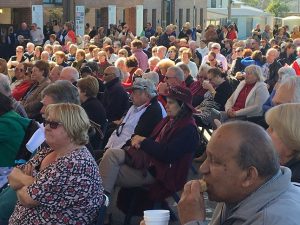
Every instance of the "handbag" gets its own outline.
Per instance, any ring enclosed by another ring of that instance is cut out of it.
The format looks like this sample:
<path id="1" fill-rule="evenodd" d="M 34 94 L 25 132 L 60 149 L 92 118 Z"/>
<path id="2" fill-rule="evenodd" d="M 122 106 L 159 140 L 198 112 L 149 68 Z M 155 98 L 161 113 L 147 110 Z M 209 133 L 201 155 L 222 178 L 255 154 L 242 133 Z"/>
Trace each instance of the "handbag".
<path id="1" fill-rule="evenodd" d="M 125 151 L 125 164 L 131 167 L 136 169 L 147 170 L 150 163 L 150 161 L 148 155 L 143 151 L 132 146 L 127 146 L 122 149 Z"/>

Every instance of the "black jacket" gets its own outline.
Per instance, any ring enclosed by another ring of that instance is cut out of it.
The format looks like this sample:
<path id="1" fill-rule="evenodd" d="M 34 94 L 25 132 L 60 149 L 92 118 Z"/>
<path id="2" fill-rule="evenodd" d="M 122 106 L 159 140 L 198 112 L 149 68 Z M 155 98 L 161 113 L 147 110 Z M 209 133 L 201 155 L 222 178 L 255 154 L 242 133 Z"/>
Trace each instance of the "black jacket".
<path id="1" fill-rule="evenodd" d="M 276 60 L 271 64 L 269 66 L 269 78 L 264 82 L 268 84 L 269 88 L 268 87 L 269 93 L 271 93 L 273 89 L 275 84 L 278 80 L 278 70 L 282 67 L 281 63 Z"/>
<path id="2" fill-rule="evenodd" d="M 121 84 L 119 80 L 119 78 L 116 78 L 111 81 L 105 84 L 105 89 L 103 97 L 103 102 L 102 102 L 106 112 L 107 118 L 109 122 L 121 119 L 124 114 L 125 114 L 129 107 L 129 97 L 127 93 Z"/>
<path id="3" fill-rule="evenodd" d="M 106 117 L 106 113 L 104 108 L 102 104 L 97 98 L 93 97 L 91 97 L 81 104 L 82 108 L 83 107 L 87 114 L 90 120 L 100 125 L 103 132 L 105 132 L 106 123 L 107 123 Z M 98 132 L 96 132 L 96 134 L 92 137 L 90 139 L 90 144 L 92 145 L 93 149 L 99 149 L 102 147 L 101 144 L 102 141 Z"/>
<path id="4" fill-rule="evenodd" d="M 155 127 L 162 119 L 162 109 L 159 103 L 158 102 L 157 97 L 155 97 L 151 99 L 150 104 L 140 118 L 135 128 L 134 133 L 135 134 L 145 137 L 149 137 Z"/>

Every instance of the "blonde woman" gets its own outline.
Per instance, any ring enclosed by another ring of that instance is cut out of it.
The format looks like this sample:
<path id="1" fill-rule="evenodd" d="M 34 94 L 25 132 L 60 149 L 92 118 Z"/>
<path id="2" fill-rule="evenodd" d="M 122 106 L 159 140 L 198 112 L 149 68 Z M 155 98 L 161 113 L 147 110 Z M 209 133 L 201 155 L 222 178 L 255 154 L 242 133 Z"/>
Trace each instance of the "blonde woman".
<path id="1" fill-rule="evenodd" d="M 98 167 L 92 156 L 84 145 L 88 143 L 88 130 L 90 126 L 89 119 L 83 108 L 74 104 L 65 103 L 63 104 L 52 104 L 47 107 L 45 113 L 45 133 L 46 141 L 50 148 L 44 148 L 37 152 L 35 156 L 24 165 L 14 169 L 9 176 L 9 181 L 10 185 L 16 192 L 19 200 L 9 221 L 9 224 L 67 224 L 95 224 L 98 213 L 103 200 L 103 189 Z"/>
<path id="2" fill-rule="evenodd" d="M 287 167 L 292 171 L 291 182 L 300 182 L 300 128 L 299 130 L 300 122 L 299 118 L 300 104 L 298 103 L 287 103 L 289 104 L 284 104 L 274 107 L 267 112 L 265 117 L 268 125 L 269 125 L 268 132 L 279 155 L 280 160 L 280 164 Z"/>

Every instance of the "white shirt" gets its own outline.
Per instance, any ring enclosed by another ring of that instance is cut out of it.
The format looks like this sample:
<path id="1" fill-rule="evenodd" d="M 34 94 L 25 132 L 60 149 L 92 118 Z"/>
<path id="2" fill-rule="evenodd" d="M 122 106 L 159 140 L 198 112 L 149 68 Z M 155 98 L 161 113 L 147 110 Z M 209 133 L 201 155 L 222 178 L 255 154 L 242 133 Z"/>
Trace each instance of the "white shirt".
<path id="1" fill-rule="evenodd" d="M 226 71 L 228 70 L 228 66 L 227 59 L 222 54 L 218 53 L 216 56 L 217 61 L 219 61 L 222 65 L 223 70 Z M 201 65 L 206 64 L 204 63 L 208 62 L 208 56 L 206 55 L 203 59 Z"/>
<path id="2" fill-rule="evenodd" d="M 144 104 L 144 105 L 137 107 L 133 105 L 134 106 L 131 106 L 124 118 L 122 122 L 116 130 L 111 135 L 105 148 L 121 149 L 131 137 L 134 133 L 134 130 L 139 120 L 142 115 L 146 110 L 148 105 Z"/>
<path id="3" fill-rule="evenodd" d="M 35 31 L 33 30 L 30 31 L 30 34 L 32 42 L 36 45 L 41 45 L 43 44 L 44 36 L 43 31 L 39 28 L 38 27 Z"/>

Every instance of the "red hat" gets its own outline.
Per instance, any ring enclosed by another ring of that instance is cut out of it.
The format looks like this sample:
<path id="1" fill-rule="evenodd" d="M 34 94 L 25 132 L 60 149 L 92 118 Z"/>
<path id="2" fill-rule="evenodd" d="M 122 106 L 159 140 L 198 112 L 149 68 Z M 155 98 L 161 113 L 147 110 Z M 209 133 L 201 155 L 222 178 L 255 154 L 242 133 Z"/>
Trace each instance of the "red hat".
<path id="1" fill-rule="evenodd" d="M 178 100 L 184 103 L 193 113 L 197 113 L 196 109 L 193 107 L 192 102 L 192 95 L 189 89 L 185 87 L 181 86 L 176 86 L 172 87 L 170 86 L 168 90 L 168 92 L 165 96 L 170 98 Z"/>

